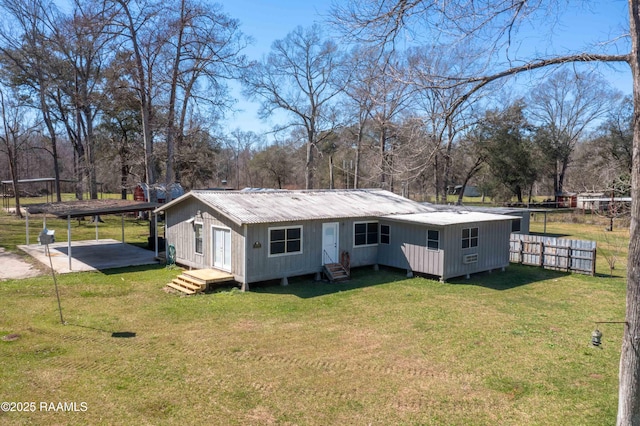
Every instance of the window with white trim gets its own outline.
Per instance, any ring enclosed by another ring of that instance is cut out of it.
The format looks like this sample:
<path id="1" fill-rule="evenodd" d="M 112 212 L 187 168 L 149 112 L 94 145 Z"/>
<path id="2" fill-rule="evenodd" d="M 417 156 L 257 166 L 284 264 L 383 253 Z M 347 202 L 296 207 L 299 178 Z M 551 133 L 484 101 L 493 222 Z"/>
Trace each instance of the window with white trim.
<path id="1" fill-rule="evenodd" d="M 302 253 L 302 226 L 297 226 L 295 227 L 289 227 L 269 228 L 269 256 Z"/>
<path id="2" fill-rule="evenodd" d="M 355 222 L 354 225 L 354 246 L 365 246 L 374 245 L 378 244 L 378 222 Z"/>
<path id="3" fill-rule="evenodd" d="M 471 228 L 462 228 L 462 248 L 464 249 L 478 246 L 478 227 Z"/>
<path id="4" fill-rule="evenodd" d="M 381 223 L 380 228 L 380 244 L 386 244 L 386 245 L 390 244 L 390 226 L 388 225 L 382 225 Z"/>
<path id="5" fill-rule="evenodd" d="M 430 250 L 435 250 L 435 251 L 439 250 L 439 231 L 437 230 L 427 230 L 427 248 Z"/>
<path id="6" fill-rule="evenodd" d="M 203 254 L 203 223 L 194 223 L 193 228 L 194 229 L 195 251 L 196 254 Z"/>

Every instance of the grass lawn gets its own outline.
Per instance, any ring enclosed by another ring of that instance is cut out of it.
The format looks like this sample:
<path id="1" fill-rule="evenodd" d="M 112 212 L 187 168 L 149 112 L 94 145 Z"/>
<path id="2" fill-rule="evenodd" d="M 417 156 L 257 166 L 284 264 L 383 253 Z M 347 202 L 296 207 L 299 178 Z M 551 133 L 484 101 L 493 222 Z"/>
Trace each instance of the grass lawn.
<path id="1" fill-rule="evenodd" d="M 292 279 L 288 288 L 275 285 L 254 286 L 247 294 L 232 289 L 191 297 L 179 297 L 161 290 L 178 271 L 161 266 L 58 275 L 66 326 L 59 323 L 52 276 L 0 282 L 0 336 L 19 334 L 17 341 L 0 341 L 0 401 L 36 402 L 36 412 L 0 412 L 0 424 L 186 424 L 254 425 L 275 424 L 325 425 L 334 424 L 517 425 L 598 425 L 615 423 L 622 325 L 602 323 L 603 345 L 598 349 L 588 346 L 595 321 L 624 320 L 625 278 L 619 265 L 610 278 L 607 263 L 598 259 L 600 276 L 571 275 L 513 264 L 503 273 L 483 274 L 443 283 L 418 277 L 407 280 L 401 271 L 358 269 L 350 282 L 339 284 L 315 283 L 306 278 Z M 587 226 L 593 226 L 593 238 L 601 239 L 598 225 L 551 223 L 546 231 L 560 234 L 588 234 Z M 21 238 L 11 232 L 13 220 L 0 213 L 0 245 Z M 77 412 L 40 411 L 40 403 L 76 402 Z"/>

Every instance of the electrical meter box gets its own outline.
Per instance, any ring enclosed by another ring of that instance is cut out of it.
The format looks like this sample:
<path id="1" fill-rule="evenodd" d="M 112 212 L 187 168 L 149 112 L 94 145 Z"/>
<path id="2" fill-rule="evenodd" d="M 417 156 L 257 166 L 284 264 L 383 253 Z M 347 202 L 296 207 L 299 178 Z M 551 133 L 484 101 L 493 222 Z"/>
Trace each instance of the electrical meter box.
<path id="1" fill-rule="evenodd" d="M 44 228 L 39 235 L 38 240 L 41 245 L 53 244 L 55 241 L 55 231 L 53 230 L 49 230 L 46 228 Z"/>

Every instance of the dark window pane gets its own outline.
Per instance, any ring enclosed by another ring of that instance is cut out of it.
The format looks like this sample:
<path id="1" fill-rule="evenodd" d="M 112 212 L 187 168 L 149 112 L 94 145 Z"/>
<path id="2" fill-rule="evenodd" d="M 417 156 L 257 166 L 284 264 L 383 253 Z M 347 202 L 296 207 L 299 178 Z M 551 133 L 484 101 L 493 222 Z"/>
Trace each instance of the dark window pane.
<path id="1" fill-rule="evenodd" d="M 285 229 L 279 229 L 275 230 L 271 230 L 271 241 L 281 241 L 285 240 Z"/>
<path id="2" fill-rule="evenodd" d="M 371 232 L 367 233 L 367 244 L 376 244 L 378 240 L 378 235 L 377 230 L 376 228 L 375 232 Z"/>
<path id="3" fill-rule="evenodd" d="M 356 234 L 355 237 L 355 245 L 362 245 L 366 244 L 366 235 L 364 234 Z"/>
<path id="4" fill-rule="evenodd" d="M 478 245 L 478 238 L 476 237 L 471 239 L 471 247 L 477 247 Z"/>
<path id="5" fill-rule="evenodd" d="M 464 228 L 462 231 L 462 238 L 469 238 L 469 228 Z"/>
<path id="6" fill-rule="evenodd" d="M 271 242 L 270 249 L 270 254 L 280 254 L 285 253 L 285 243 L 283 242 Z"/>
<path id="7" fill-rule="evenodd" d="M 387 236 L 390 232 L 390 227 L 387 225 L 380 225 L 380 230 L 381 234 L 387 234 Z"/>
<path id="8" fill-rule="evenodd" d="M 462 247 L 463 249 L 468 248 L 469 248 L 469 243 L 470 245 L 469 239 L 463 239 L 462 242 Z"/>
<path id="9" fill-rule="evenodd" d="M 512 223 L 511 232 L 519 232 L 521 229 L 521 219 L 514 219 L 516 220 L 512 220 Z"/>
<path id="10" fill-rule="evenodd" d="M 357 223 L 359 224 L 355 224 L 355 233 L 358 234 L 362 234 L 366 232 L 366 224 L 362 223 Z"/>
<path id="11" fill-rule="evenodd" d="M 428 239 L 431 240 L 439 240 L 439 231 L 432 230 L 428 230 Z"/>
<path id="12" fill-rule="evenodd" d="M 378 224 L 376 223 L 368 223 L 367 226 L 367 232 L 372 233 L 372 232 L 376 232 L 377 233 L 378 228 Z"/>
<path id="13" fill-rule="evenodd" d="M 300 240 L 291 240 L 287 241 L 287 251 L 288 253 L 295 252 L 299 252 L 300 250 Z"/>
<path id="14" fill-rule="evenodd" d="M 478 228 L 471 228 L 471 237 L 478 237 Z"/>
<path id="15" fill-rule="evenodd" d="M 300 239 L 301 232 L 301 228 L 291 228 L 287 229 L 287 239 Z"/>
<path id="16" fill-rule="evenodd" d="M 389 244 L 390 242 L 390 238 L 388 234 L 382 234 L 380 237 L 380 243 L 383 244 Z"/>
<path id="17" fill-rule="evenodd" d="M 438 241 L 430 240 L 427 243 L 428 250 L 429 249 L 434 250 L 438 250 L 439 248 L 439 246 Z"/>

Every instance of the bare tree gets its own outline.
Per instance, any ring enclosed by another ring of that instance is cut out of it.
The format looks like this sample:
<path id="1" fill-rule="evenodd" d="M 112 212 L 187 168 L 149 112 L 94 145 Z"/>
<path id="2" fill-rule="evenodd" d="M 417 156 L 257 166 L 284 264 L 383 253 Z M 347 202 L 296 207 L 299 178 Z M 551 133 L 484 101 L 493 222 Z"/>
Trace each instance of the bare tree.
<path id="1" fill-rule="evenodd" d="M 167 81 L 168 101 L 166 117 L 166 140 L 167 152 L 166 175 L 165 179 L 167 184 L 173 183 L 180 174 L 180 170 L 175 170 L 174 152 L 176 148 L 181 149 L 181 145 L 184 141 L 185 127 L 190 109 L 198 102 L 200 109 L 208 109 L 212 121 L 230 108 L 233 99 L 227 92 L 225 80 L 238 75 L 240 70 L 246 65 L 244 56 L 239 53 L 247 45 L 248 41 L 241 31 L 239 22 L 223 13 L 220 5 L 192 0 L 181 0 L 175 11 L 171 5 L 165 13 L 169 25 L 163 49 L 165 57 Z"/>
<path id="2" fill-rule="evenodd" d="M 26 88 L 33 97 L 30 104 L 41 114 L 49 135 L 49 149 L 52 156 L 57 200 L 61 202 L 60 179 L 60 171 L 58 151 L 58 141 L 55 120 L 47 98 L 57 89 L 52 84 L 52 79 L 48 72 L 52 48 L 51 37 L 59 17 L 58 12 L 47 3 L 40 0 L 1 0 L 0 5 L 10 19 L 5 21 L 6 25 L 0 31 L 0 61 L 5 71 L 10 77 L 7 83 L 14 86 Z"/>
<path id="3" fill-rule="evenodd" d="M 261 144 L 261 138 L 255 133 L 251 131 L 244 132 L 239 129 L 236 129 L 227 137 L 225 142 L 226 148 L 232 152 L 235 172 L 235 187 L 240 190 L 241 184 L 241 166 L 243 154 L 245 155 L 245 160 L 247 160 L 246 156 L 250 153 L 252 147 Z M 248 167 L 248 161 L 245 161 L 245 175 L 249 178 Z"/>
<path id="4" fill-rule="evenodd" d="M 249 98 L 262 100 L 261 117 L 266 119 L 277 110 L 282 110 L 290 116 L 291 120 L 279 130 L 294 128 L 304 129 L 306 142 L 305 185 L 307 189 L 314 189 L 315 155 L 323 134 L 327 136 L 337 123 L 334 103 L 344 88 L 346 79 L 343 70 L 342 55 L 336 43 L 329 40 L 323 40 L 321 30 L 318 24 L 306 29 L 299 27 L 287 35 L 284 39 L 275 41 L 268 56 L 261 61 L 255 63 L 248 69 L 243 78 L 244 92 Z"/>
<path id="5" fill-rule="evenodd" d="M 562 69 L 552 75 L 545 81 L 529 93 L 527 100 L 529 120 L 533 123 L 541 126 L 546 136 L 538 139 L 544 142 L 540 148 L 548 165 L 554 185 L 554 194 L 563 193 L 566 172 L 576 145 L 585 132 L 589 125 L 606 114 L 619 95 L 608 89 L 608 83 L 597 75 L 589 75 L 575 71 Z"/>
<path id="6" fill-rule="evenodd" d="M 26 117 L 28 108 L 20 102 L 20 96 L 15 92 L 9 91 L 9 96 L 6 96 L 4 90 L 0 90 L 0 119 L 2 122 L 2 130 L 0 134 L 0 152 L 4 152 L 7 156 L 14 195 L 16 209 L 15 214 L 22 219 L 20 200 L 20 194 L 18 180 L 19 160 L 21 152 L 28 150 L 31 136 L 35 129 L 35 125 L 29 125 Z"/>
<path id="7" fill-rule="evenodd" d="M 69 134 L 74 145 L 81 165 L 80 172 L 84 174 L 91 199 L 98 199 L 96 171 L 96 143 L 94 133 L 96 119 L 102 108 L 104 84 L 104 68 L 112 58 L 111 52 L 115 50 L 111 44 L 114 37 L 110 29 L 114 9 L 103 3 L 76 1 L 71 15 L 57 22 L 53 36 L 54 47 L 58 60 L 49 64 L 57 80 L 58 88 L 66 95 L 68 106 L 58 104 L 58 110 L 68 109 L 69 113 L 62 114 L 69 129 Z M 56 97 L 57 101 L 62 101 L 61 97 Z"/>
<path id="8" fill-rule="evenodd" d="M 473 106 L 483 94 L 479 92 L 476 97 L 467 99 L 460 104 L 460 100 L 466 93 L 467 88 L 463 84 L 457 85 L 439 85 L 435 83 L 448 73 L 452 76 L 478 68 L 474 62 L 478 60 L 473 55 L 473 51 L 466 46 L 463 50 L 457 49 L 445 49 L 438 45 L 414 48 L 410 50 L 410 56 L 409 79 L 416 92 L 414 96 L 416 108 L 424 117 L 424 122 L 431 141 L 437 144 L 436 151 L 432 157 L 433 161 L 430 165 L 433 171 L 436 194 L 436 200 L 442 202 L 446 200 L 447 189 L 453 184 L 451 172 L 452 160 L 452 152 L 458 136 L 468 125 L 469 117 L 473 112 Z"/>
<path id="9" fill-rule="evenodd" d="M 157 201 L 157 194 L 153 187 L 157 179 L 157 162 L 154 150 L 153 129 L 152 125 L 154 109 L 152 102 L 152 85 L 156 81 L 153 74 L 154 70 L 154 65 L 159 55 L 159 48 L 156 42 L 160 28 L 158 17 L 161 8 L 159 4 L 140 1 L 112 0 L 121 7 L 120 16 L 115 18 L 114 23 L 122 28 L 122 34 L 126 48 L 130 50 L 133 65 L 130 71 L 132 75 L 132 86 L 137 92 L 142 121 L 142 130 L 144 145 L 145 175 L 145 182 L 149 187 L 149 197 L 151 201 Z"/>
<path id="10" fill-rule="evenodd" d="M 346 63 L 352 70 L 352 76 L 344 90 L 344 101 L 343 108 L 345 117 L 351 124 L 346 130 L 351 136 L 355 150 L 353 188 L 360 187 L 362 149 L 366 134 L 366 130 L 374 105 L 374 100 L 371 95 L 376 78 L 380 71 L 378 59 L 380 56 L 375 49 L 355 48 L 350 54 Z"/>
<path id="11" fill-rule="evenodd" d="M 493 81 L 524 72 L 570 63 L 587 62 L 612 62 L 627 63 L 630 67 L 633 83 L 634 124 L 632 182 L 632 204 L 627 284 L 626 325 L 622 345 L 620 368 L 619 404 L 617 421 L 618 425 L 640 424 L 640 339 L 640 279 L 640 171 L 640 0 L 629 0 L 629 32 L 620 38 L 631 42 L 628 53 L 618 54 L 615 49 L 622 47 L 614 42 L 600 44 L 611 49 L 611 53 L 581 52 L 563 55 L 526 58 L 516 63 L 511 57 L 512 38 L 517 35 L 516 30 L 523 21 L 531 22 L 542 13 L 544 18 L 553 18 L 561 2 L 506 2 L 499 0 L 489 0 L 482 2 L 467 0 L 440 3 L 421 0 L 412 1 L 400 0 L 352 0 L 344 6 L 335 6 L 333 18 L 344 27 L 349 34 L 359 39 L 377 43 L 393 43 L 403 31 L 412 30 L 428 34 L 432 43 L 458 43 L 476 40 L 485 47 L 487 66 L 486 71 L 462 79 L 458 76 L 452 80 L 442 79 L 438 84 L 456 85 L 462 83 L 471 85 L 465 96 L 460 98 L 460 104 L 473 94 Z M 500 57 L 504 62 L 495 63 Z"/>

